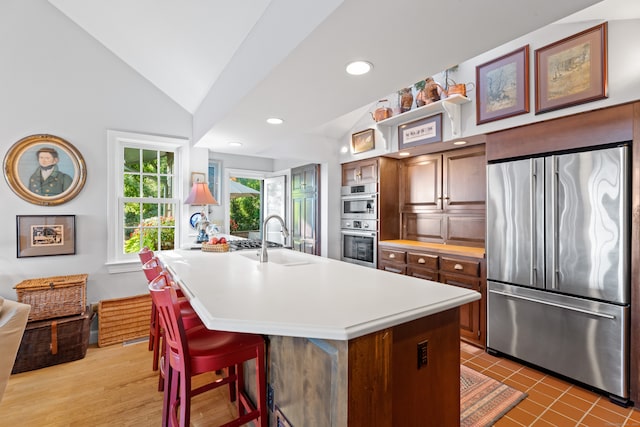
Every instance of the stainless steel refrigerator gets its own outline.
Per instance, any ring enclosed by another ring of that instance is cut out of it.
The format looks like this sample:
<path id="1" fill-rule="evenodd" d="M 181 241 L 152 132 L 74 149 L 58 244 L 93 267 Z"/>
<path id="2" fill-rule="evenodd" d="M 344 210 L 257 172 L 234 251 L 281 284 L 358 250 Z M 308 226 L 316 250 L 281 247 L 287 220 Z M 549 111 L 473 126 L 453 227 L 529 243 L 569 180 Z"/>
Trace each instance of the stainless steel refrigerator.
<path id="1" fill-rule="evenodd" d="M 487 168 L 487 229 L 486 242 L 488 287 L 487 300 L 487 349 L 510 355 L 607 392 L 613 400 L 627 402 L 629 394 L 629 310 L 630 294 L 629 241 L 630 195 L 629 146 L 623 145 L 608 148 L 489 164 Z"/>

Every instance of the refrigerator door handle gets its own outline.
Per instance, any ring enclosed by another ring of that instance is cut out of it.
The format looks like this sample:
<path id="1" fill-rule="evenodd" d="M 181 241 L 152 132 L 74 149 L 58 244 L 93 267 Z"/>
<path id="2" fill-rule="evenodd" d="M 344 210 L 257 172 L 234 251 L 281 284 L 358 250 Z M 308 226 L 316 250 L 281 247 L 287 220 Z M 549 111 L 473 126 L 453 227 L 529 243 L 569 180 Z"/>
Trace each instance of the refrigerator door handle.
<path id="1" fill-rule="evenodd" d="M 529 159 L 530 177 L 530 229 L 531 231 L 530 248 L 530 285 L 534 286 L 536 285 L 537 273 L 536 267 L 537 263 L 536 254 L 536 240 L 537 236 L 536 229 L 536 210 L 535 206 L 536 184 L 536 177 L 537 173 L 535 159 Z"/>
<path id="2" fill-rule="evenodd" d="M 557 272 L 558 264 L 558 232 L 557 228 L 558 224 L 558 187 L 559 183 L 558 160 L 556 156 L 551 156 L 551 196 L 550 200 L 551 222 L 551 258 L 551 281 L 549 289 L 557 289 L 558 271 Z"/>
<path id="3" fill-rule="evenodd" d="M 513 294 L 511 293 L 493 290 L 489 290 L 489 294 L 490 293 L 496 294 L 512 298 L 519 299 L 532 302 L 555 307 L 569 310 L 586 314 L 608 319 L 615 319 L 615 316 L 611 315 L 578 308 L 548 301 L 531 298 Z"/>

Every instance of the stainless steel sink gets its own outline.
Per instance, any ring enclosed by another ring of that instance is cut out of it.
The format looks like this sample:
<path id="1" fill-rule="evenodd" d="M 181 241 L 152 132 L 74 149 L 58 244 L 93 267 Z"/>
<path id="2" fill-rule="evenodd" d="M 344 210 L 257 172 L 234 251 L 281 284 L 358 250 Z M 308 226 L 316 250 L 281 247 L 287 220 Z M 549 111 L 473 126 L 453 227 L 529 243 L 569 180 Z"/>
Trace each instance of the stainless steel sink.
<path id="1" fill-rule="evenodd" d="M 295 266 L 313 264 L 316 262 L 312 260 L 311 261 L 310 256 L 294 251 L 286 249 L 269 249 L 268 254 L 268 259 L 267 263 L 272 263 L 284 266 Z M 252 251 L 244 251 L 238 255 L 259 262 L 259 253 Z"/>

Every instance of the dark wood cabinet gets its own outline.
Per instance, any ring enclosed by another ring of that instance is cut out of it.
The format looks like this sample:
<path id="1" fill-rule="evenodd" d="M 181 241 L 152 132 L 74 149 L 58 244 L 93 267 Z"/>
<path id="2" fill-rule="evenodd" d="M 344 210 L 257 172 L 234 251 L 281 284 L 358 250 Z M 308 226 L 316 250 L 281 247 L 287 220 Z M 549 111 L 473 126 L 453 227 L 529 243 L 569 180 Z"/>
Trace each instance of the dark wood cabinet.
<path id="1" fill-rule="evenodd" d="M 400 163 L 400 185 L 401 239 L 480 247 L 484 246 L 485 224 L 486 168 L 484 145 L 477 145 L 472 147 L 440 153 L 424 155 L 404 160 Z"/>
<path id="2" fill-rule="evenodd" d="M 320 253 L 319 238 L 319 166 L 315 163 L 291 169 L 292 226 L 291 234 L 292 248 L 297 251 L 319 255 Z"/>
<path id="3" fill-rule="evenodd" d="M 423 279 L 440 282 L 448 285 L 461 287 L 479 292 L 482 298 L 460 307 L 460 337 L 465 341 L 480 347 L 484 348 L 486 339 L 486 314 L 485 310 L 486 298 L 485 292 L 486 286 L 486 266 L 483 249 L 469 248 L 469 256 L 447 253 L 447 248 L 442 245 L 431 245 L 431 250 L 420 248 L 421 244 L 414 242 L 398 241 L 403 243 L 397 243 L 381 242 L 379 248 L 379 257 L 378 268 L 384 270 L 400 274 L 404 274 Z"/>
<path id="4" fill-rule="evenodd" d="M 347 186 L 368 183 L 374 183 L 378 182 L 378 158 L 372 158 L 343 164 L 342 171 L 342 185 Z"/>
<path id="5" fill-rule="evenodd" d="M 485 345 L 485 330 L 484 326 L 485 312 L 484 308 L 485 298 L 484 292 L 486 280 L 483 274 L 484 261 L 459 257 L 442 256 L 439 281 L 446 284 L 461 287 L 481 293 L 482 297 L 481 299 L 465 305 L 460 308 L 460 329 L 461 337 L 472 343 L 483 346 Z"/>
<path id="6" fill-rule="evenodd" d="M 380 248 L 378 258 L 378 269 L 380 269 L 400 274 L 406 274 L 406 252 L 402 250 L 397 250 L 384 248 Z"/>
<path id="7" fill-rule="evenodd" d="M 480 145 L 465 149 L 454 150 L 449 152 L 419 156 L 403 161 L 400 166 L 401 172 L 401 210 L 406 211 L 435 212 L 478 211 L 484 211 L 486 194 L 486 166 L 484 146 Z"/>

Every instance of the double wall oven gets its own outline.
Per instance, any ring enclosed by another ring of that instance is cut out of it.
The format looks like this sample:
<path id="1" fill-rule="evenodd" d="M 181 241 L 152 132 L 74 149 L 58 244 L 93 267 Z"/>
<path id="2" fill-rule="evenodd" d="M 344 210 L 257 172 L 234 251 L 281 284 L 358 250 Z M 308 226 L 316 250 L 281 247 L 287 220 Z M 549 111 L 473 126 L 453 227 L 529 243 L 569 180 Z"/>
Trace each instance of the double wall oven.
<path id="1" fill-rule="evenodd" d="M 376 183 L 369 183 L 360 185 L 344 186 L 341 190 L 341 260 L 373 268 L 377 268 L 377 254 L 378 196 Z"/>

